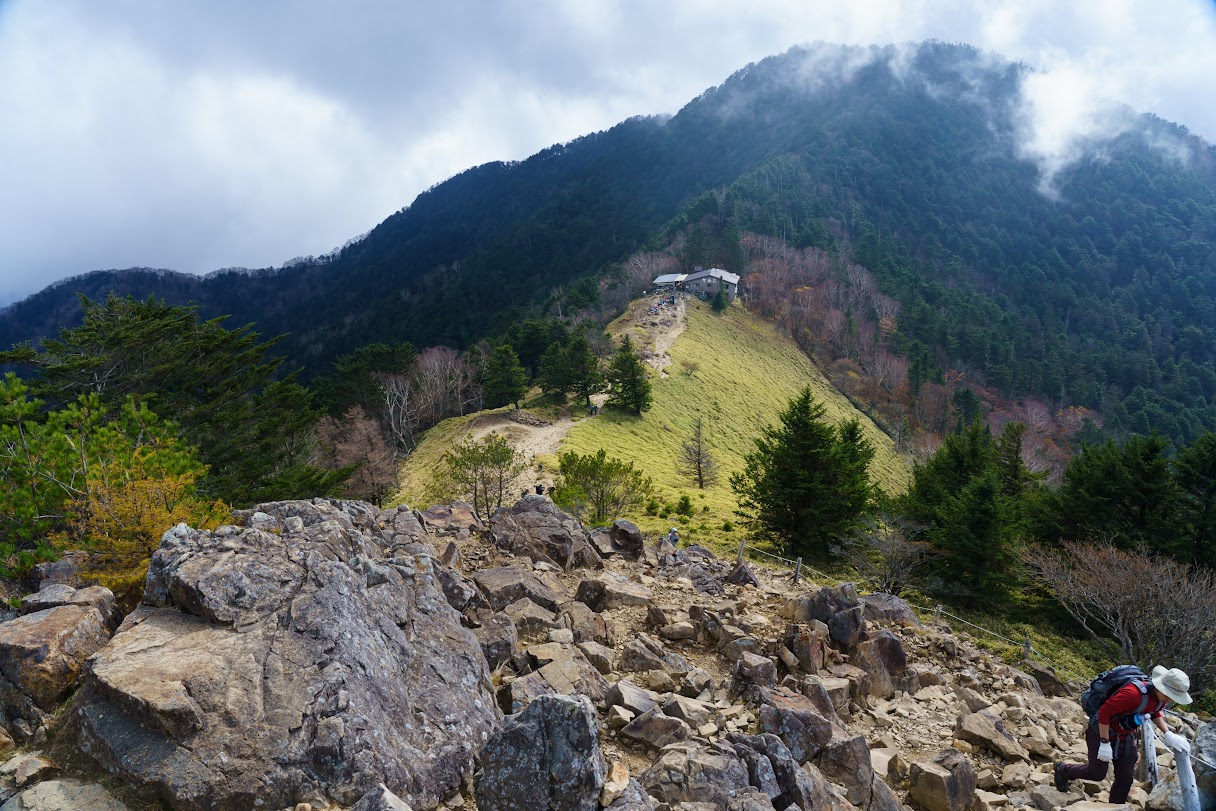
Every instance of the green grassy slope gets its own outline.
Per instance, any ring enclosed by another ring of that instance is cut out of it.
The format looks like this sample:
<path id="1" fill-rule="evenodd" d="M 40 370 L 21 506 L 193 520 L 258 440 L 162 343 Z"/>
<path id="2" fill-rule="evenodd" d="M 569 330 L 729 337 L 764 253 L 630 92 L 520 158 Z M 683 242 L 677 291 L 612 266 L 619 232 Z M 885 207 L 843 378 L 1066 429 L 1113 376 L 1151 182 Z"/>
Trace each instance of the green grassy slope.
<path id="1" fill-rule="evenodd" d="M 825 403 L 829 420 L 836 422 L 858 416 L 877 451 L 871 473 L 888 494 L 904 490 L 910 478 L 910 463 L 895 452 L 892 440 L 836 390 L 793 342 L 738 304 L 717 316 L 706 304 L 693 300 L 688 303 L 687 326 L 670 351 L 673 361 L 662 374 L 652 373 L 654 401 L 652 409 L 638 418 L 607 408 L 594 418 L 585 418 L 586 411 L 576 408 L 576 420 L 561 449 L 589 454 L 603 447 L 612 456 L 631 461 L 654 480 L 656 500 L 673 507 L 683 493 L 691 497 L 695 510 L 691 520 L 640 513 L 627 516 L 648 533 L 665 532 L 670 526 L 679 525 L 682 537 L 723 549 L 739 543 L 741 529 L 724 529 L 725 521 L 737 522 L 736 500 L 728 485 L 729 474 L 740 469 L 761 428 L 775 422 L 778 414 L 803 386 L 810 385 L 816 397 Z M 450 419 L 431 430 L 401 470 L 402 487 L 393 502 L 424 506 L 437 496 L 433 481 L 440 457 L 474 426 L 477 415 Z M 676 472 L 676 459 L 697 415 L 704 419 L 706 434 L 722 470 L 717 484 L 702 491 Z M 640 300 L 609 328 L 616 337 L 628 331 L 642 347 L 648 338 L 636 325 L 635 313 L 647 304 Z M 556 457 L 539 456 L 538 479 L 556 467 Z M 553 409 L 531 408 L 556 419 Z"/>
<path id="2" fill-rule="evenodd" d="M 701 301 L 688 302 L 687 328 L 671 349 L 672 362 L 663 375 L 652 375 L 654 401 L 652 409 L 639 418 L 606 408 L 597 418 L 579 421 L 567 436 L 563 450 L 588 453 L 604 447 L 610 454 L 632 461 L 654 479 L 657 500 L 674 505 L 682 493 L 691 496 L 695 513 L 687 525 L 680 525 L 682 537 L 721 547 L 738 542 L 740 530 L 723 531 L 724 521 L 736 521 L 736 499 L 728 485 L 729 474 L 742 468 L 744 455 L 754 449 L 754 440 L 762 427 L 771 424 L 803 386 L 810 385 L 817 399 L 825 403 L 828 419 L 836 423 L 857 416 L 877 451 L 871 470 L 881 487 L 889 493 L 900 492 L 909 484 L 910 464 L 896 453 L 892 440 L 836 390 L 790 339 L 777 333 L 773 326 L 736 304 L 719 316 Z M 717 484 L 702 491 L 676 472 L 676 460 L 697 416 L 703 417 L 706 433 L 722 471 Z M 675 524 L 672 517 L 629 515 L 646 532 L 660 532 Z M 610 332 L 638 334 L 628 313 L 612 325 Z"/>

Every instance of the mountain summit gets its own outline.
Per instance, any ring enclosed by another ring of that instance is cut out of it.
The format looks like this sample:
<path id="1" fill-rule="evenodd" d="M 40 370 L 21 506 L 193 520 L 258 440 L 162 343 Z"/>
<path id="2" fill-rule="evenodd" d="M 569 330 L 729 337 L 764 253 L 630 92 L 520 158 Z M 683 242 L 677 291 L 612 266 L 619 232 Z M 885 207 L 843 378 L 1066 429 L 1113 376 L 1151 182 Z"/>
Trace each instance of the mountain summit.
<path id="1" fill-rule="evenodd" d="M 266 334 L 289 333 L 281 346 L 293 362 L 317 373 L 336 355 L 373 340 L 465 346 L 501 330 L 526 309 L 596 291 L 577 280 L 594 275 L 611 282 L 614 268 L 642 249 L 671 248 L 681 261 L 754 274 L 739 238 L 748 231 L 831 252 L 844 270 L 851 262 L 870 270 L 885 294 L 900 302 L 898 349 L 932 376 L 952 371 L 1003 393 L 1101 409 L 1114 430 L 1157 431 L 1188 441 L 1216 420 L 1216 150 L 1182 127 L 1096 99 L 1082 126 L 1063 127 L 1045 113 L 1052 90 L 1031 68 L 964 45 L 932 42 L 884 47 L 805 46 L 745 67 L 671 116 L 636 118 L 514 163 L 486 163 L 439 184 L 336 255 L 275 270 L 217 272 L 203 279 L 150 270 L 99 271 L 54 285 L 0 313 L 0 345 L 46 337 L 78 315 L 75 291 L 95 298 L 113 292 L 197 302 L 205 316 L 227 315 Z"/>

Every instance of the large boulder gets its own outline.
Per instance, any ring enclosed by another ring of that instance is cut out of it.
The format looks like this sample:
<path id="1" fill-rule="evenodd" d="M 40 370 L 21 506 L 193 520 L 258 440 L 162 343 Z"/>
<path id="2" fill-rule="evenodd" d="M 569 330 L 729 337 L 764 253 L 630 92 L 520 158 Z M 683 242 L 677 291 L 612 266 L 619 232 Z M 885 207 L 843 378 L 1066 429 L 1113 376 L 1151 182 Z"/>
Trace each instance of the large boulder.
<path id="1" fill-rule="evenodd" d="M 612 572 L 605 572 L 595 577 L 583 580 L 578 586 L 575 597 L 597 613 L 625 606 L 646 606 L 654 601 L 653 592 L 646 586 L 633 581 L 622 575 Z"/>
<path id="2" fill-rule="evenodd" d="M 1071 689 L 1058 675 L 1051 667 L 1027 659 L 1020 663 L 1022 670 L 1030 675 L 1036 681 L 1044 696 L 1051 697 L 1070 697 L 1074 694 Z"/>
<path id="3" fill-rule="evenodd" d="M 758 715 L 758 731 L 774 734 L 784 743 L 798 763 L 804 763 L 815 757 L 832 738 L 833 727 L 830 721 L 822 716 L 810 700 L 801 696 L 772 696 L 770 704 L 760 707 Z"/>
<path id="4" fill-rule="evenodd" d="M 501 610 L 521 599 L 527 599 L 549 611 L 556 612 L 565 598 L 559 589 L 560 584 L 551 584 L 532 572 L 514 566 L 503 566 L 483 569 L 473 574 L 473 580 L 482 591 L 490 605 L 496 611 Z"/>
<path id="5" fill-rule="evenodd" d="M 897 687 L 903 685 L 907 672 L 907 656 L 900 638 L 888 630 L 882 630 L 868 639 L 861 642 L 851 651 L 850 662 L 866 671 L 870 677 L 869 694 L 881 698 L 888 699 L 893 696 Z"/>
<path id="6" fill-rule="evenodd" d="M 961 715 L 956 722 L 955 736 L 977 747 L 985 748 L 1008 761 L 1022 761 L 1029 760 L 1029 754 L 1016 738 L 1007 731 L 1001 718 L 992 713 L 992 709 Z"/>
<path id="7" fill-rule="evenodd" d="M 472 532 L 484 529 L 483 523 L 477 516 L 474 507 L 467 502 L 457 501 L 447 505 L 433 505 L 421 513 L 422 523 L 428 533 L 435 534 L 453 534 L 461 536 L 469 536 Z"/>
<path id="8" fill-rule="evenodd" d="M 708 803 L 720 808 L 725 807 L 728 801 L 750 788 L 748 769 L 738 756 L 732 746 L 724 742 L 702 743 L 685 742 L 673 744 L 662 750 L 660 757 L 638 777 L 639 784 L 657 801 L 674 805 L 678 803 Z"/>
<path id="9" fill-rule="evenodd" d="M 496 546 L 517 555 L 529 557 L 533 562 L 547 562 L 566 569 L 581 567 L 602 568 L 602 559 L 578 520 L 564 512 L 545 496 L 527 495 L 513 506 L 499 508 L 489 520 L 490 530 Z"/>
<path id="10" fill-rule="evenodd" d="M 739 756 L 748 766 L 751 785 L 759 789 L 768 797 L 774 808 L 787 810 L 793 808 L 810 811 L 824 807 L 820 799 L 820 790 L 810 772 L 802 769 L 788 748 L 776 736 L 769 734 L 748 735 L 733 734 L 728 737 Z M 821 784 L 827 782 L 820 779 Z"/>
<path id="11" fill-rule="evenodd" d="M 508 717 L 481 750 L 481 767 L 475 778 L 475 797 L 480 811 L 537 811 L 544 808 L 553 811 L 596 811 L 606 771 L 597 736 L 596 715 L 587 697 L 544 696 L 535 700 L 519 714 Z"/>
<path id="12" fill-rule="evenodd" d="M 860 599 L 863 605 L 863 615 L 866 620 L 870 621 L 895 624 L 906 627 L 919 627 L 921 624 L 910 604 L 901 598 L 890 594 L 877 593 L 863 596 Z"/>
<path id="13" fill-rule="evenodd" d="M 826 625 L 831 639 L 844 647 L 856 645 L 865 635 L 864 608 L 852 583 L 847 583 L 834 587 L 822 587 L 818 592 L 788 601 L 782 612 L 785 618 L 797 623 L 806 623 L 816 619 Z"/>
<path id="14" fill-rule="evenodd" d="M 874 773 L 868 745 L 864 736 L 838 737 L 823 748 L 816 764 L 828 778 L 846 789 L 847 799 L 856 806 L 871 811 L 900 811 L 901 805 L 898 798 L 888 785 Z"/>
<path id="15" fill-rule="evenodd" d="M 252 527 L 197 531 L 182 525 L 166 533 L 151 563 L 143 602 L 91 661 L 74 714 L 81 749 L 146 794 L 185 811 L 279 808 L 320 796 L 348 806 L 383 782 L 409 804 L 431 808 L 467 782 L 474 756 L 499 721 L 486 662 L 475 636 L 463 627 L 436 582 L 430 547 L 408 542 L 417 520 L 402 510 L 386 518 L 368 504 L 320 500 L 262 505 L 244 514 Z"/>
<path id="16" fill-rule="evenodd" d="M 973 802 L 977 781 L 975 770 L 968 759 L 954 748 L 941 751 L 932 761 L 916 761 L 911 763 L 909 801 L 923 811 L 967 811 Z"/>
<path id="17" fill-rule="evenodd" d="M 113 594 L 100 587 L 78 591 L 66 585 L 52 585 L 42 592 L 61 590 L 65 593 L 40 601 L 31 601 L 32 605 L 45 604 L 49 606 L 0 623 L 0 723 L 18 740 L 28 740 L 76 686 L 88 658 L 105 644 L 110 635 L 109 619 L 113 609 Z M 84 595 L 79 603 L 71 601 L 79 595 Z"/>
<path id="18" fill-rule="evenodd" d="M 667 745 L 689 739 L 692 735 L 692 731 L 688 724 L 679 718 L 665 714 L 661 708 L 656 707 L 643 713 L 632 720 L 620 731 L 620 735 L 653 750 L 661 750 Z"/>

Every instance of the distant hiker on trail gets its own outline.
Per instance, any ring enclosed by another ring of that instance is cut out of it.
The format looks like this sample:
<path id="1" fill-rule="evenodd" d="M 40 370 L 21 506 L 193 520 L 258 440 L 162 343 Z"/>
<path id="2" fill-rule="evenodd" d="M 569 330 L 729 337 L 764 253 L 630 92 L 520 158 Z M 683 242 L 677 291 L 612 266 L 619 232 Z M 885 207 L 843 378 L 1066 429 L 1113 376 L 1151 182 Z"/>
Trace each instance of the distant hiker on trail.
<path id="1" fill-rule="evenodd" d="M 541 482 L 537 482 L 535 486 L 535 490 L 536 494 L 540 495 L 544 495 L 545 491 L 545 485 Z"/>
<path id="2" fill-rule="evenodd" d="M 1134 665 L 1124 665 L 1106 672 L 1097 677 L 1082 697 L 1082 706 L 1091 719 L 1085 736 L 1088 746 L 1088 763 L 1082 764 L 1057 762 L 1054 771 L 1055 788 L 1067 792 L 1070 781 L 1078 779 L 1101 781 L 1106 777 L 1108 763 L 1114 763 L 1114 777 L 1109 796 L 1109 803 L 1124 804 L 1129 794 L 1138 757 L 1138 734 L 1140 725 L 1149 719 L 1161 733 L 1165 744 L 1180 758 L 1190 752 L 1190 745 L 1185 737 L 1169 730 L 1162 716 L 1162 711 L 1173 704 L 1190 704 L 1189 676 L 1180 669 L 1155 666 L 1151 678 Z"/>
<path id="3" fill-rule="evenodd" d="M 665 539 L 674 546 L 678 547 L 680 539 L 679 533 L 675 527 L 672 527 L 666 536 Z"/>

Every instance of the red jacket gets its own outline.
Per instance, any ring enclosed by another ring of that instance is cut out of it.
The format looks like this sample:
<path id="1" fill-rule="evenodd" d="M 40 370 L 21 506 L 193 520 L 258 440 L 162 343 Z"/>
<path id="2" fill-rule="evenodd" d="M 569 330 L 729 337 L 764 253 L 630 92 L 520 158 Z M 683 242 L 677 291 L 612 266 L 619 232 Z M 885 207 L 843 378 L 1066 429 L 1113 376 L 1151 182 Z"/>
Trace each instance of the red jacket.
<path id="1" fill-rule="evenodd" d="M 1144 697 L 1137 684 L 1133 682 L 1125 685 L 1113 693 L 1100 707 L 1097 716 L 1099 724 L 1109 725 L 1120 716 L 1133 714 L 1137 712 Z M 1166 705 L 1158 699 L 1150 682 L 1148 686 L 1147 702 L 1141 712 L 1147 717 L 1159 717 Z M 1131 730 L 1125 730 L 1111 726 L 1110 735 L 1120 737 L 1130 734 Z"/>

